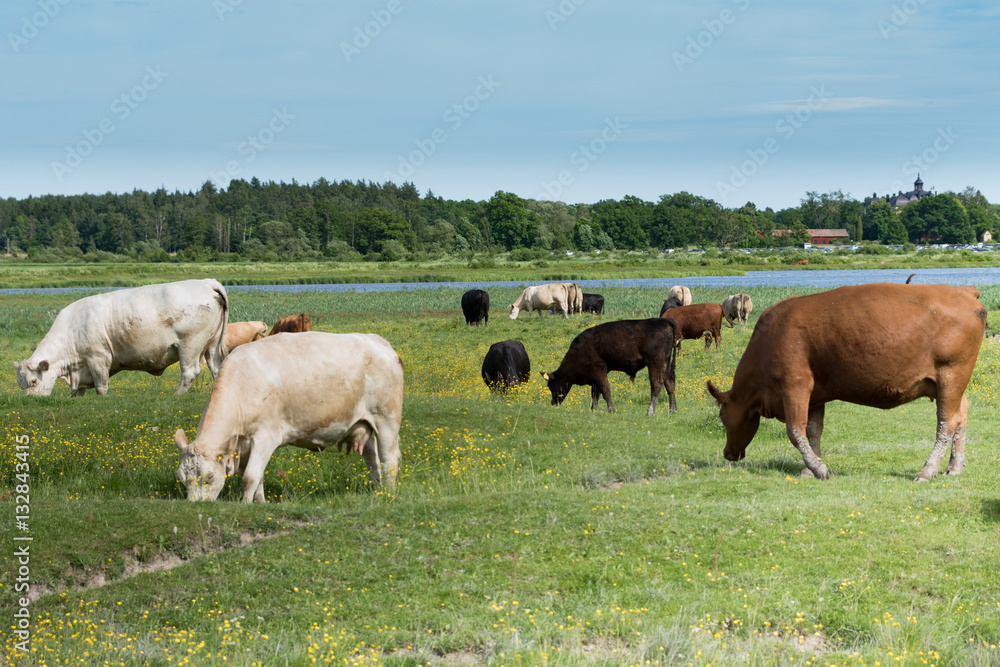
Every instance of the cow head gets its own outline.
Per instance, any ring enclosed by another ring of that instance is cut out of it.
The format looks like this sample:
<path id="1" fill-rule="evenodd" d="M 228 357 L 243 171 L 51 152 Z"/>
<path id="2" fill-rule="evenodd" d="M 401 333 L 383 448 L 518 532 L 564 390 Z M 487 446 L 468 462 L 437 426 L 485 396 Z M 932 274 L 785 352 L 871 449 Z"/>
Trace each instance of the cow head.
<path id="1" fill-rule="evenodd" d="M 552 373 L 542 373 L 541 377 L 547 384 L 552 396 L 551 405 L 560 405 L 567 395 L 572 385 L 564 381 L 557 370 Z"/>
<path id="2" fill-rule="evenodd" d="M 717 402 L 720 407 L 720 418 L 726 430 L 727 439 L 723 455 L 728 461 L 737 461 L 744 459 L 746 449 L 759 429 L 760 417 L 759 412 L 752 412 L 732 399 L 731 392 L 724 392 L 719 390 L 710 379 L 707 383 L 708 392 Z"/>
<path id="3" fill-rule="evenodd" d="M 509 306 L 510 314 L 510 319 L 515 320 L 517 319 L 520 309 L 516 305 L 512 304 Z"/>
<path id="4" fill-rule="evenodd" d="M 175 442 L 181 454 L 181 461 L 175 478 L 186 486 L 188 500 L 215 500 L 223 488 L 227 474 L 235 473 L 233 457 L 225 454 L 213 456 L 203 454 L 197 450 L 193 443 L 189 445 L 183 430 L 179 428 L 175 435 Z"/>
<path id="5" fill-rule="evenodd" d="M 45 360 L 35 363 L 29 359 L 14 363 L 18 384 L 25 395 L 35 395 L 46 396 L 50 395 L 54 387 L 55 382 L 59 375 L 58 371 L 50 366 L 49 362 Z"/>

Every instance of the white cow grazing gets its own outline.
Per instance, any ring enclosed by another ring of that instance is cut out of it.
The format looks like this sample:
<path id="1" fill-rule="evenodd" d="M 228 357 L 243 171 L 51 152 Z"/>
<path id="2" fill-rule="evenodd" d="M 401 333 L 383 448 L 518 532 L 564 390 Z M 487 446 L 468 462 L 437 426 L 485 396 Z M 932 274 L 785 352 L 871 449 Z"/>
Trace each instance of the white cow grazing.
<path id="1" fill-rule="evenodd" d="M 680 301 L 682 306 L 688 306 L 692 304 L 692 297 L 690 289 L 685 286 L 678 285 L 679 286 L 672 286 L 668 292 L 668 298 L 675 297 Z"/>
<path id="2" fill-rule="evenodd" d="M 181 379 L 176 394 L 182 394 L 190 388 L 200 372 L 199 357 L 204 354 L 211 373 L 215 377 L 227 352 L 225 345 L 228 316 L 228 299 L 224 287 L 214 279 L 184 281 L 117 290 L 83 298 L 62 309 L 48 332 L 29 359 L 15 363 L 18 384 L 26 395 L 50 395 L 57 379 L 62 378 L 70 385 L 73 396 L 83 395 L 88 388 L 95 388 L 99 395 L 106 394 L 110 377 L 122 370 L 137 370 L 160 376 L 168 366 L 180 361 Z"/>
<path id="3" fill-rule="evenodd" d="M 403 397 L 403 368 L 400 359 L 388 342 L 374 334 L 337 334 L 318 332 L 273 335 L 233 351 L 223 364 L 199 424 L 197 438 L 189 445 L 183 430 L 175 432 L 175 441 L 182 455 L 176 478 L 186 485 L 188 500 L 213 500 L 218 497 L 227 475 L 238 473 L 243 477 L 243 502 L 265 502 L 263 473 L 275 449 L 288 444 L 316 451 L 345 443 L 364 457 L 372 483 L 394 486 L 401 459 L 399 442 Z"/>
<path id="4" fill-rule="evenodd" d="M 558 310 L 562 312 L 564 319 L 568 319 L 568 314 L 570 306 L 569 291 L 565 283 L 551 283 L 542 285 L 534 285 L 526 288 L 515 302 L 510 305 L 510 319 L 515 320 L 522 309 L 526 310 L 530 317 L 533 311 L 537 311 L 541 319 L 545 310 Z"/>

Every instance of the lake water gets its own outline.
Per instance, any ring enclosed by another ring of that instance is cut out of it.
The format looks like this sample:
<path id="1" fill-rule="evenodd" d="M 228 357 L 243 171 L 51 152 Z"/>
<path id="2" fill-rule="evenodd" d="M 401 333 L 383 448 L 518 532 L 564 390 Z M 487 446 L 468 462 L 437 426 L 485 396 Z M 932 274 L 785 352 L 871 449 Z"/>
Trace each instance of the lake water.
<path id="1" fill-rule="evenodd" d="M 824 288 L 880 282 L 893 282 L 904 283 L 910 274 L 916 274 L 911 283 L 967 285 L 972 284 L 1000 284 L 1000 268 L 965 268 L 961 269 L 941 269 L 831 270 L 759 271 L 748 272 L 745 276 L 696 276 L 662 279 L 576 280 L 584 288 L 614 287 L 664 289 L 679 284 L 694 287 L 724 288 L 729 287 L 792 286 Z M 255 289 L 289 292 L 317 291 L 324 292 L 364 292 L 397 291 L 444 288 L 462 289 L 501 287 L 519 287 L 544 281 L 483 281 L 477 282 L 379 283 L 314 285 L 288 285 L 232 286 L 226 289 Z"/>
<path id="2" fill-rule="evenodd" d="M 829 289 L 840 286 L 884 282 L 904 283 L 910 274 L 915 273 L 912 284 L 937 284 L 970 285 L 1000 284 L 1000 268 L 978 268 L 934 269 L 836 270 L 753 271 L 741 276 L 694 276 L 662 279 L 576 280 L 584 289 L 611 287 L 666 289 L 679 283 L 689 287 L 732 288 L 770 286 L 796 286 L 824 289 Z M 520 287 L 543 281 L 475 281 L 460 282 L 384 283 L 228 286 L 226 290 L 262 290 L 292 293 L 303 292 L 372 292 L 405 291 L 444 288 L 464 290 L 475 288 L 506 287 Z M 90 291 L 89 288 L 22 288 L 18 289 L 0 289 L 0 294 L 47 293 Z"/>

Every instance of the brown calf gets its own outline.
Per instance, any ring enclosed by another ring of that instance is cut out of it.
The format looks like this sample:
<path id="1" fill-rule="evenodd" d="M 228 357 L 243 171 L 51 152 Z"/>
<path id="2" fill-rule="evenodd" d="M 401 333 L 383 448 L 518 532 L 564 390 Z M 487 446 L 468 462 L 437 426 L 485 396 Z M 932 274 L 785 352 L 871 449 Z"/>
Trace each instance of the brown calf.
<path id="1" fill-rule="evenodd" d="M 305 313 L 286 317 L 276 322 L 269 335 L 286 332 L 291 333 L 298 333 L 311 331 L 313 330 L 311 318 Z"/>
<path id="2" fill-rule="evenodd" d="M 714 338 L 717 350 L 719 349 L 721 338 L 721 324 L 724 318 L 729 325 L 733 327 L 733 321 L 725 314 L 722 305 L 715 303 L 704 303 L 687 306 L 680 306 L 663 311 L 660 317 L 673 319 L 677 326 L 676 344 L 679 349 L 682 339 L 697 339 L 705 335 L 705 349 L 708 350 L 711 344 L 711 340 L 707 334 Z"/>

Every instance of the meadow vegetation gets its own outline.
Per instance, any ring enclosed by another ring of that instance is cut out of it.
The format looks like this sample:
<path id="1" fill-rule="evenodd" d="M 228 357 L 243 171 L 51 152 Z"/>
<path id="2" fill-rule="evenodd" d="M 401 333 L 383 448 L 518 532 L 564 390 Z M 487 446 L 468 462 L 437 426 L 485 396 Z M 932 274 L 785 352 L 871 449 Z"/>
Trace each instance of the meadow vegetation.
<path id="1" fill-rule="evenodd" d="M 652 249 L 647 251 L 575 252 L 571 254 L 521 248 L 510 252 L 453 254 L 396 261 L 333 261 L 329 259 L 301 258 L 294 261 L 294 271 L 288 271 L 289 261 L 245 261 L 234 255 L 211 262 L 180 261 L 180 255 L 163 261 L 145 261 L 104 252 L 99 261 L 33 263 L 30 259 L 0 258 L 0 289 L 70 287 L 127 287 L 199 277 L 208 273 L 226 285 L 495 281 L 534 281 L 604 279 L 667 278 L 703 275 L 740 275 L 757 270 L 874 269 L 898 269 L 984 267 L 1000 265 L 1000 252 L 977 252 L 956 248 L 920 248 L 908 244 L 897 251 L 879 244 L 865 244 L 855 251 L 842 246 L 829 254 L 816 249 L 809 251 L 795 248 L 753 251 L 685 248 L 666 255 Z"/>
<path id="2" fill-rule="evenodd" d="M 617 414 L 590 410 L 588 388 L 577 387 L 555 408 L 539 375 L 557 366 L 575 334 L 602 321 L 656 316 L 666 291 L 604 287 L 605 316 L 508 320 L 505 309 L 520 290 L 492 288 L 490 327 L 467 327 L 459 309 L 460 290 L 440 288 L 413 292 L 292 294 L 230 289 L 232 321 L 265 320 L 306 311 L 319 331 L 378 333 L 392 343 L 404 362 L 406 381 L 400 481 L 396 491 L 367 488 L 365 467 L 357 455 L 280 448 L 265 471 L 266 505 L 244 506 L 235 476 L 215 503 L 188 503 L 174 476 L 179 458 L 171 436 L 180 427 L 192 438 L 212 385 L 206 368 L 190 393 L 176 397 L 177 366 L 158 378 L 134 372 L 114 376 L 108 395 L 72 399 L 64 382 L 47 398 L 27 398 L 18 391 L 11 362 L 28 357 L 61 308 L 81 294 L 15 294 L 0 303 L 0 519 L 5 527 L 0 568 L 1 663 L 16 665 L 598 665 L 863 664 L 1000 665 L 1000 492 L 997 412 L 1000 344 L 987 337 L 969 391 L 968 465 L 963 475 L 913 483 L 934 438 L 934 404 L 923 400 L 886 412 L 844 404 L 828 406 L 823 452 L 833 476 L 827 483 L 798 477 L 803 464 L 780 423 L 765 420 L 743 463 L 729 463 L 720 456 L 725 437 L 704 381 L 727 389 L 758 314 L 794 291 L 788 288 L 746 288 L 756 306 L 749 325 L 724 330 L 721 351 L 690 341 L 677 361 L 679 412 L 644 417 L 650 392 L 645 370 L 631 384 L 623 374 L 611 374 Z M 30 653 L 16 652 L 12 629 L 18 600 L 14 534 L 16 439 L 30 437 Z M 480 362 L 492 342 L 521 339 L 531 357 L 532 381 L 504 399 L 490 395 L 480 377 Z M 721 301 L 729 292 L 699 288 L 693 301 Z M 983 303 L 1000 304 L 1000 287 L 983 286 Z"/>

